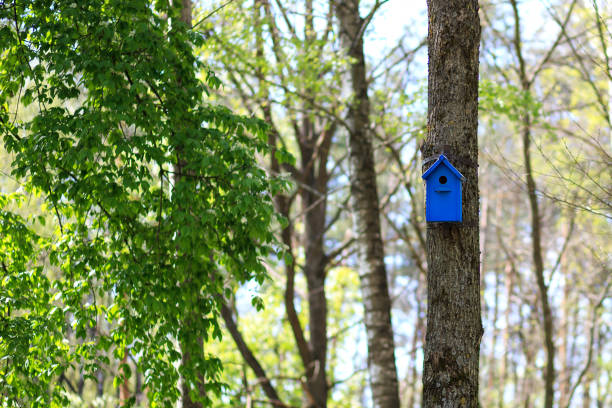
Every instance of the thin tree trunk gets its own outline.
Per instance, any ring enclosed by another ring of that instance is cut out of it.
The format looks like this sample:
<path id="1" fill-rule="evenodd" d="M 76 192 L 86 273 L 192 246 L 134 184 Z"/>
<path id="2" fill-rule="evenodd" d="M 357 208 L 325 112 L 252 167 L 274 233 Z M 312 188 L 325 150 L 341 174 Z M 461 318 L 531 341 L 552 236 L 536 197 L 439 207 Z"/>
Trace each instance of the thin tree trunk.
<path id="1" fill-rule="evenodd" d="M 304 400 L 309 407 L 322 408 L 326 407 L 328 390 L 326 372 L 327 330 L 327 308 L 324 284 L 327 261 L 324 251 L 325 216 L 327 208 L 326 201 L 328 175 L 326 169 L 329 145 L 331 135 L 324 135 L 324 143 L 316 144 L 317 136 L 312 122 L 305 116 L 302 125 L 301 134 L 296 134 L 301 152 L 301 169 L 292 169 L 293 176 L 301 181 L 306 188 L 300 190 L 306 225 L 305 244 L 306 249 L 304 273 L 307 277 L 310 337 L 307 341 L 294 304 L 296 263 L 293 257 L 285 266 L 287 278 L 284 300 L 287 316 L 306 374 L 306 386 Z M 271 169 L 274 174 L 280 173 L 280 165 L 275 156 L 276 146 L 279 135 L 273 121 L 268 85 L 261 69 L 258 65 L 256 72 L 262 94 L 261 108 L 265 120 L 272 125 L 269 133 L 268 142 L 271 147 Z M 256 24 L 255 38 L 257 58 L 261 61 L 264 57 L 264 41 L 263 37 L 261 7 L 269 12 L 269 3 L 265 0 L 256 0 L 255 5 L 254 16 Z M 275 201 L 277 211 L 289 220 L 292 200 L 285 196 L 276 196 Z M 281 234 L 282 240 L 292 255 L 294 227 L 290 221 Z M 314 160 L 318 156 L 323 170 L 315 174 Z M 312 32 L 312 17 L 307 17 L 306 32 Z M 312 14 L 312 7 L 308 7 L 308 13 Z"/>
<path id="2" fill-rule="evenodd" d="M 487 243 L 488 234 L 487 233 L 489 205 L 488 196 L 484 196 L 482 199 L 482 211 L 480 219 L 480 243 L 479 241 L 480 249 L 480 283 L 483 293 L 486 293 L 486 277 Z M 482 315 L 487 316 L 487 310 L 488 306 L 485 300 L 482 304 Z"/>
<path id="3" fill-rule="evenodd" d="M 525 325 L 525 319 L 522 312 L 519 308 L 520 317 L 519 326 L 519 335 L 522 340 L 522 350 L 525 357 L 525 363 L 524 372 L 521 381 L 521 397 L 518 401 L 522 401 L 522 408 L 531 408 L 532 385 L 533 381 L 532 367 L 534 362 L 533 355 L 534 352 L 528 343 L 528 340 L 520 330 Z"/>
<path id="4" fill-rule="evenodd" d="M 411 373 L 410 378 L 411 384 L 410 389 L 410 393 L 408 401 L 407 408 L 414 408 L 417 403 L 418 377 L 417 360 L 417 351 L 420 335 L 423 329 L 423 320 L 421 317 L 421 312 L 422 304 L 419 296 L 420 288 L 420 281 L 417 290 L 417 296 L 416 325 L 413 336 L 411 354 Z M 420 280 L 420 273 L 419 275 L 419 282 Z"/>
<path id="5" fill-rule="evenodd" d="M 521 395 L 522 389 L 521 384 L 518 373 L 519 365 L 516 358 L 512 358 L 510 361 L 510 371 L 512 375 L 513 387 L 513 402 L 512 407 L 518 407 L 521 399 Z M 517 339 L 514 341 L 517 342 Z M 518 346 L 517 349 L 518 351 Z"/>
<path id="6" fill-rule="evenodd" d="M 479 350 L 482 333 L 480 297 L 479 262 L 478 145 L 477 136 L 478 114 L 478 79 L 480 26 L 477 0 L 428 0 L 429 29 L 428 134 L 422 149 L 423 159 L 445 153 L 451 162 L 466 177 L 463 186 L 463 223 L 429 223 L 427 231 L 428 297 L 427 326 L 423 381 L 423 408 L 478 407 Z"/>
<path id="7" fill-rule="evenodd" d="M 119 402 L 120 406 L 126 406 L 130 397 L 129 388 L 128 378 L 126 377 L 121 383 L 119 387 Z M 128 350 L 124 348 L 124 356 L 121 361 L 121 364 L 128 364 Z M 121 369 L 122 374 L 125 374 L 124 370 Z"/>
<path id="8" fill-rule="evenodd" d="M 611 386 L 611 382 L 609 376 L 605 384 L 602 382 L 606 379 L 601 374 L 601 370 L 599 365 L 596 365 L 594 368 L 595 373 L 593 382 L 595 383 L 595 395 L 597 400 L 596 403 L 597 408 L 602 408 L 605 406 L 609 406 L 612 404 L 606 404 L 606 402 L 612 394 L 610 384 Z M 604 348 L 605 335 L 601 329 L 597 333 L 598 340 L 596 342 L 597 347 L 596 349 L 597 355 L 601 355 Z M 590 384 L 584 388 L 590 390 Z M 585 400 L 587 398 L 591 398 L 585 396 Z"/>
<path id="9" fill-rule="evenodd" d="M 203 343 L 201 339 L 195 344 L 189 344 L 181 341 L 181 351 L 182 357 L 181 364 L 184 366 L 188 366 L 193 352 L 199 353 L 203 353 Z M 190 389 L 189 384 L 185 381 L 183 381 L 181 390 L 182 398 L 182 408 L 203 408 L 203 404 L 193 399 L 190 394 Z M 205 395 L 204 376 L 199 375 L 197 386 L 197 390 L 193 391 L 199 394 L 199 396 L 204 397 Z M 186 319 L 182 322 L 189 327 L 189 320 Z"/>
<path id="10" fill-rule="evenodd" d="M 134 396 L 135 394 L 136 402 L 137 404 L 141 403 L 143 399 L 142 380 L 142 375 L 140 371 L 136 371 L 136 378 Z"/>
<path id="11" fill-rule="evenodd" d="M 587 376 L 583 385 L 584 391 L 583 389 L 582 398 L 582 407 L 585 408 L 591 408 L 591 381 L 592 383 L 590 376 Z"/>
<path id="12" fill-rule="evenodd" d="M 85 385 L 85 379 L 82 372 L 79 376 L 79 380 L 77 383 L 77 394 L 82 398 Z"/>
<path id="13" fill-rule="evenodd" d="M 308 293 L 309 317 L 309 337 L 310 361 L 303 361 L 306 369 L 308 387 L 310 391 L 312 400 L 309 406 L 323 408 L 327 406 L 328 387 L 326 373 L 327 333 L 327 306 L 325 292 L 326 267 L 328 260 L 324 250 L 325 221 L 327 198 L 327 176 L 326 172 L 315 175 L 315 166 L 311 164 L 316 151 L 314 147 L 316 140 L 314 126 L 306 116 L 303 121 L 303 134 L 306 138 L 300 142 L 304 183 L 311 188 L 304 188 L 301 192 L 302 204 L 305 214 L 305 258 L 304 273 L 306 277 Z M 326 159 L 328 154 L 320 152 Z"/>
<path id="14" fill-rule="evenodd" d="M 326 166 L 333 130 L 322 127 L 318 129 L 315 122 L 307 113 L 302 116 L 302 126 L 299 144 L 301 155 L 301 169 L 302 181 L 309 187 L 301 190 L 302 205 L 305 216 L 305 257 L 304 272 L 308 289 L 310 361 L 304 361 L 309 395 L 304 395 L 308 408 L 326 408 L 328 395 L 327 370 L 327 301 L 325 291 L 326 268 L 329 260 L 325 252 L 324 242 L 326 229 L 327 185 L 329 177 Z M 303 35 L 308 47 L 315 47 L 316 33 L 314 25 L 314 9 L 312 0 L 305 0 L 305 21 Z M 304 113 L 313 108 L 308 100 L 314 100 L 315 91 L 307 84 L 303 93 L 308 96 L 304 104 Z"/>
<path id="15" fill-rule="evenodd" d="M 196 354 L 200 356 L 204 353 L 203 348 L 203 340 L 200 338 L 196 341 L 187 342 L 186 339 L 179 339 L 181 351 L 181 365 L 185 366 L 189 366 L 192 359 L 192 355 Z M 182 408 L 203 408 L 203 403 L 194 400 L 190 394 L 190 384 L 186 381 L 182 381 L 181 386 L 181 392 Z M 181 14 L 180 21 L 186 25 L 191 26 L 192 20 L 192 5 L 191 0 L 179 0 L 181 3 Z M 174 177 L 175 185 L 181 181 L 183 172 L 188 163 L 181 156 L 182 147 L 178 145 L 177 150 L 177 166 Z M 198 375 L 197 388 L 194 392 L 200 397 L 205 397 L 205 380 L 203 375 Z M 182 322 L 182 326 L 186 329 L 191 326 L 192 321 L 202 317 L 194 315 L 192 312 L 188 311 Z M 188 285 L 188 281 L 182 283 Z"/>
<path id="16" fill-rule="evenodd" d="M 308 291 L 308 325 L 310 333 L 309 339 L 310 355 L 311 360 L 304 362 L 306 370 L 307 383 L 315 403 L 311 406 L 319 408 L 327 407 L 327 394 L 328 390 L 326 370 L 327 364 L 327 300 L 325 296 L 325 271 L 328 261 L 324 251 L 323 242 L 325 234 L 325 216 L 327 204 L 326 193 L 326 185 L 319 191 L 313 168 L 304 172 L 306 179 L 306 184 L 313 187 L 314 192 L 306 189 L 302 190 L 302 203 L 305 211 L 306 245 L 304 272 Z M 303 168 L 308 166 L 306 162 L 312 159 L 314 151 L 309 154 L 303 156 Z M 303 146 L 303 151 L 310 151 L 309 147 Z"/>
<path id="17" fill-rule="evenodd" d="M 303 217 L 304 233 L 300 238 L 304 247 L 304 260 L 303 271 L 306 278 L 308 295 L 308 336 L 306 336 L 295 305 L 295 280 L 297 265 L 294 259 L 288 260 L 284 265 L 287 278 L 284 299 L 287 316 L 301 361 L 304 367 L 303 400 L 304 406 L 310 408 L 326 408 L 329 386 L 326 373 L 327 335 L 327 307 L 325 291 L 326 270 L 331 258 L 325 253 L 325 241 L 327 206 L 327 186 L 329 179 L 327 165 L 332 137 L 337 127 L 333 118 L 322 124 L 308 114 L 312 111 L 311 102 L 316 91 L 306 85 L 301 90 L 303 106 L 296 110 L 306 113 L 290 118 L 300 152 L 299 169 L 284 163 L 282 169 L 290 172 L 297 185 Z M 285 63 L 270 1 L 266 0 L 256 0 L 254 6 L 256 56 L 259 61 L 265 61 L 263 28 L 268 25 L 274 54 L 278 63 Z M 271 126 L 268 136 L 271 153 L 270 169 L 275 175 L 281 171 L 281 166 L 275 158 L 276 145 L 281 138 L 273 119 L 269 89 L 269 82 L 265 77 L 264 70 L 257 64 L 255 75 L 259 83 L 259 92 L 255 98 L 264 118 Z M 292 254 L 296 238 L 291 217 L 291 209 L 294 197 L 280 195 L 274 198 L 276 210 L 290 221 L 281 234 L 282 240 Z M 305 49 L 309 49 L 308 43 L 315 47 L 317 41 L 314 28 L 314 13 L 313 2 L 309 0 L 305 4 L 304 27 Z M 267 20 L 263 19 L 262 8 Z"/>
<path id="18" fill-rule="evenodd" d="M 102 369 L 98 369 L 96 373 L 97 386 L 96 387 L 96 396 L 99 397 L 103 397 L 104 393 L 104 389 L 105 373 Z"/>
<path id="19" fill-rule="evenodd" d="M 545 401 L 544 408 L 552 408 L 554 399 L 554 385 L 555 375 L 554 362 L 555 348 L 553 340 L 553 329 L 552 314 L 549 303 L 548 296 L 548 288 L 545 282 L 544 273 L 544 268 L 541 243 L 541 225 L 539 207 L 536 192 L 536 185 L 533 176 L 530 154 L 531 130 L 531 123 L 529 115 L 525 114 L 524 120 L 523 139 L 523 151 L 525 166 L 527 188 L 531 212 L 531 225 L 532 253 L 537 285 L 539 290 L 542 312 L 543 321 L 544 341 L 546 350 L 547 360 L 544 378 L 545 384 Z"/>
<path id="20" fill-rule="evenodd" d="M 350 79 L 353 98 L 348 114 L 349 132 L 350 187 L 353 214 L 359 257 L 359 270 L 364 309 L 364 317 L 368 346 L 368 368 L 374 408 L 399 408 L 399 391 L 395 361 L 393 332 L 391 322 L 391 307 L 384 256 L 380 222 L 379 201 L 374 163 L 374 154 L 370 135 L 368 131 L 370 127 L 368 89 L 364 54 L 363 33 L 367 20 L 362 19 L 359 14 L 359 0 L 341 0 L 336 3 L 336 12 L 340 26 L 340 41 L 351 59 L 350 70 Z"/>
<path id="21" fill-rule="evenodd" d="M 227 304 L 223 303 L 221 306 L 221 314 L 230 333 L 243 358 L 256 375 L 257 384 L 260 384 L 271 405 L 279 407 L 284 407 L 286 406 L 281 400 L 275 388 L 274 388 L 265 371 L 253 354 L 252 352 L 246 343 L 235 322 L 231 310 Z M 245 383 L 245 389 L 248 389 L 248 383 Z"/>
<path id="22" fill-rule="evenodd" d="M 500 373 L 500 390 L 498 403 L 498 407 L 504 406 L 504 396 L 508 372 L 511 344 L 511 334 L 512 330 L 511 323 L 511 317 L 513 305 L 513 300 L 514 286 L 517 272 L 513 254 L 506 244 L 504 244 L 504 235 L 499 224 L 496 228 L 497 241 L 506 257 L 506 263 L 504 271 L 505 283 L 505 291 L 506 307 L 504 313 L 503 348 L 505 352 L 502 358 Z M 510 224 L 511 228 L 508 238 L 508 242 L 512 243 L 516 241 L 519 212 L 511 202 L 512 216 Z M 516 397 L 518 391 L 518 382 L 515 382 L 514 393 Z M 507 201 L 507 197 L 503 194 L 500 198 L 500 203 Z M 500 217 L 504 213 L 500 209 Z"/>
<path id="23" fill-rule="evenodd" d="M 559 381 L 559 389 L 560 393 L 559 398 L 559 406 L 562 407 L 566 406 L 569 397 L 571 374 L 571 369 L 568 363 L 568 353 L 567 353 L 569 338 L 569 333 L 570 305 L 571 301 L 570 296 L 570 276 L 569 275 L 565 275 L 561 308 L 562 312 L 561 321 L 559 325 L 559 332 L 558 336 L 560 340 L 559 353 L 559 357 L 561 364 L 561 369 Z M 568 272 L 564 270 L 565 256 L 562 257 L 560 267 L 562 272 Z"/>
<path id="24" fill-rule="evenodd" d="M 514 273 L 510 262 L 508 261 L 504 268 L 506 304 L 506 308 L 504 311 L 504 321 L 505 323 L 502 335 L 503 347 L 503 354 L 501 358 L 497 389 L 498 387 L 498 395 L 497 406 L 501 408 L 504 404 L 504 397 L 507 378 L 508 356 L 510 353 L 510 323 L 511 299 L 513 287 L 513 280 Z"/>
<path id="25" fill-rule="evenodd" d="M 533 266 L 540 297 L 542 314 L 544 337 L 547 359 L 544 377 L 545 385 L 545 399 L 544 408 L 552 408 L 554 399 L 554 384 L 555 378 L 554 359 L 555 352 L 552 314 L 548 297 L 548 288 L 545 282 L 544 271 L 543 253 L 541 243 L 541 233 L 542 229 L 539 206 L 536 193 L 537 190 L 532 168 L 530 147 L 531 141 L 532 120 L 530 114 L 526 111 L 522 117 L 522 128 L 523 153 L 527 191 L 531 213 L 531 233 Z M 530 92 L 532 81 L 528 80 L 524 59 L 522 53 L 522 47 L 519 12 L 516 0 L 511 0 L 515 19 L 514 32 L 514 43 L 519 63 L 519 74 L 523 92 Z"/>
<path id="26" fill-rule="evenodd" d="M 327 211 L 327 171 L 315 173 L 315 166 L 311 163 L 317 155 L 321 156 L 319 160 L 326 164 L 328 153 L 314 148 L 317 139 L 314 126 L 308 118 L 303 119 L 303 133 L 307 138 L 299 142 L 302 158 L 302 170 L 303 182 L 308 187 L 301 190 L 301 197 L 302 207 L 305 214 L 305 253 L 304 272 L 306 279 L 308 295 L 309 359 L 302 361 L 305 367 L 309 396 L 305 399 L 309 402 L 307 406 L 313 408 L 323 408 L 327 407 L 328 388 L 326 371 L 327 337 L 327 302 L 325 288 L 326 271 L 328 260 L 324 248 L 326 209 Z"/>
<path id="27" fill-rule="evenodd" d="M 496 327 L 498 312 L 499 298 L 499 273 L 495 267 L 492 272 L 495 276 L 493 314 L 492 323 L 491 325 L 493 330 L 491 334 L 492 338 L 489 355 L 485 358 L 486 362 L 487 372 L 486 392 L 483 397 L 487 406 L 492 406 L 496 389 L 494 385 L 496 365 L 496 354 L 495 350 L 497 342 L 498 333 Z M 480 220 L 480 281 L 481 289 L 483 294 L 487 293 L 486 279 L 488 251 L 488 225 L 489 203 L 488 196 L 482 198 L 482 210 Z M 486 296 L 481 309 L 483 314 L 487 319 L 490 306 L 486 303 Z M 497 200 L 496 209 L 496 219 L 500 219 L 499 215 L 501 211 L 501 200 Z"/>
<path id="28" fill-rule="evenodd" d="M 493 330 L 491 342 L 491 346 L 488 362 L 488 375 L 486 387 L 487 391 L 487 402 L 486 406 L 493 406 L 493 402 L 495 397 L 494 393 L 499 391 L 499 386 L 496 386 L 496 369 L 497 365 L 496 356 L 496 350 L 499 334 L 496 325 L 498 320 L 499 314 L 500 274 L 496 269 L 495 274 L 494 299 L 492 323 L 491 325 Z"/>

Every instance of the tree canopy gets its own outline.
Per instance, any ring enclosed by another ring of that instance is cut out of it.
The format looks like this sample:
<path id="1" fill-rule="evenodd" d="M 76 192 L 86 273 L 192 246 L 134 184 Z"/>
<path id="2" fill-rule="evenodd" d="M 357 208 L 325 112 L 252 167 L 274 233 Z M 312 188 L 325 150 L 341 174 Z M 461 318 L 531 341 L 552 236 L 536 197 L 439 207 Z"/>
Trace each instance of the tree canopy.
<path id="1" fill-rule="evenodd" d="M 21 181 L 23 193 L 40 195 L 45 211 L 29 222 L 10 210 L 2 211 L 2 340 L 3 369 L 0 393 L 6 406 L 50 406 L 66 404 L 61 376 L 78 363 L 85 378 L 93 378 L 112 356 L 123 360 L 128 346 L 144 378 L 151 400 L 168 407 L 179 397 L 178 378 L 196 383 L 196 372 L 204 376 L 207 391 L 218 394 L 220 362 L 214 355 L 191 360 L 189 365 L 177 367 L 180 356 L 175 339 L 196 345 L 199 339 L 220 338 L 219 305 L 237 283 L 255 280 L 261 283 L 267 274 L 261 260 L 274 251 L 271 227 L 275 217 L 270 198 L 282 188 L 282 182 L 271 179 L 257 163 L 255 154 L 267 152 L 265 123 L 259 119 L 237 115 L 222 106 L 208 103 L 205 96 L 219 86 L 219 79 L 194 56 L 193 50 L 203 38 L 177 19 L 181 8 L 163 1 L 18 1 L 3 5 L 0 16 L 3 49 L 0 70 L 3 143 L 11 159 L 12 176 Z M 41 235 L 34 226 L 52 217 L 54 228 Z M 186 327 L 179 323 L 186 309 L 199 315 Z M 124 363 L 115 380 L 130 376 L 128 364 Z M 2 207 L 24 196 L 2 195 Z M 74 333 L 76 342 L 66 342 L 67 333 Z M 21 106 L 35 111 L 20 112 L 11 108 Z M 204 82 L 198 76 L 203 69 L 207 73 Z M 182 178 L 172 177 L 180 170 Z"/>

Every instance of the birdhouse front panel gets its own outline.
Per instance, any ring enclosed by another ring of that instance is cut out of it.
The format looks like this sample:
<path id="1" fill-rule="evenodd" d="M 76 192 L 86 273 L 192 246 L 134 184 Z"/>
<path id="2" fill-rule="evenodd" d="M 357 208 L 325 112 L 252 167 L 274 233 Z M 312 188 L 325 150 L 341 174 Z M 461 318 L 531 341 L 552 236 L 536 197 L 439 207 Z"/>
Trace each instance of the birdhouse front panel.
<path id="1" fill-rule="evenodd" d="M 426 182 L 426 222 L 462 222 L 462 182 L 464 178 L 448 161 L 443 154 L 422 177 Z"/>

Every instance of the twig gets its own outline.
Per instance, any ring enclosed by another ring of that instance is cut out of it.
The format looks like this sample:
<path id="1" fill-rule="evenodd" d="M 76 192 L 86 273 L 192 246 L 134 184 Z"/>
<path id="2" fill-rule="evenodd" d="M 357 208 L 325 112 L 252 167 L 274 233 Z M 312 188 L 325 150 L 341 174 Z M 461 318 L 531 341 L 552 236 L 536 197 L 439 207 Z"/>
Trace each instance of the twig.
<path id="1" fill-rule="evenodd" d="M 235 0 L 228 0 L 228 1 L 215 9 L 201 19 L 190 28 L 193 30 L 203 22 L 234 1 Z"/>

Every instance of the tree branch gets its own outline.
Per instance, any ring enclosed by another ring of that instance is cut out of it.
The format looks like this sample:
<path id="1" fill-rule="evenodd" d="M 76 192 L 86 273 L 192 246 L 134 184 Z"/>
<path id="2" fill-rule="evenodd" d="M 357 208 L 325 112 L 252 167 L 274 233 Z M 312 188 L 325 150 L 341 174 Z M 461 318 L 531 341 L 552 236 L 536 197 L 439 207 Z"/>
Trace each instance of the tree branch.
<path id="1" fill-rule="evenodd" d="M 281 401 L 278 394 L 268 378 L 263 368 L 255 357 L 246 343 L 233 318 L 232 312 L 224 300 L 221 305 L 221 314 L 225 322 L 227 328 L 231 335 L 243 358 L 256 375 L 261 385 L 264 392 L 269 399 L 271 404 L 278 407 L 289 407 Z"/>

